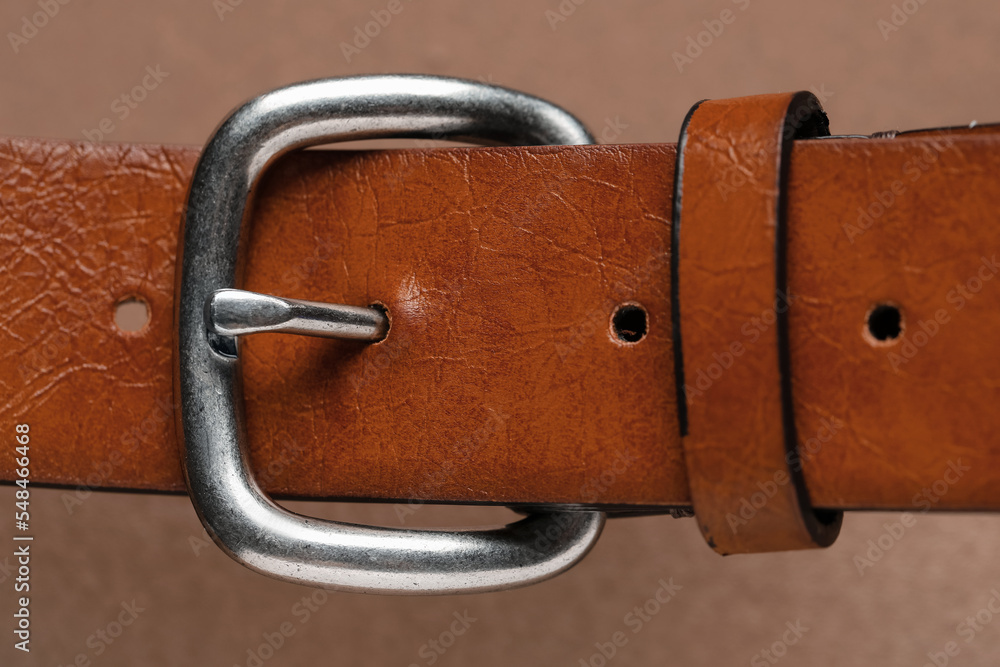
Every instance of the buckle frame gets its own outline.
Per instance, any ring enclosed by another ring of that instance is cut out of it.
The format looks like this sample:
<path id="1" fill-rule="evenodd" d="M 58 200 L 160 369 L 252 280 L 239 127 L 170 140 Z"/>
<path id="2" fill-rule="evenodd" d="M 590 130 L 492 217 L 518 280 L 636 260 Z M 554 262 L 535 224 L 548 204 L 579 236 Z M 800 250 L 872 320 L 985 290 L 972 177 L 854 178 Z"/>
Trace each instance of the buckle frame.
<path id="1" fill-rule="evenodd" d="M 178 287 L 175 389 L 180 398 L 179 425 L 184 473 L 193 506 L 213 540 L 234 559 L 255 571 L 282 580 L 345 591 L 393 594 L 468 593 L 507 589 L 538 582 L 570 568 L 588 552 L 599 536 L 606 518 L 603 512 L 570 510 L 535 513 L 508 526 L 457 532 L 366 527 L 305 517 L 279 507 L 259 488 L 250 469 L 242 407 L 242 382 L 237 335 L 275 329 L 292 316 L 283 313 L 250 323 L 236 322 L 256 304 L 274 305 L 273 297 L 231 292 L 239 284 L 239 252 L 250 202 L 261 174 L 282 154 L 314 144 L 370 138 L 433 138 L 484 144 L 538 145 L 594 143 L 591 135 L 576 118 L 555 105 L 526 94 L 476 82 L 441 77 L 391 75 L 319 80 L 277 89 L 243 104 L 220 125 L 198 159 L 182 222 Z M 348 311 L 365 320 L 364 309 L 281 300 L 280 308 L 312 308 L 284 331 L 337 336 L 345 327 L 333 321 Z M 237 299 L 224 326 L 214 316 L 226 298 Z M 379 336 L 377 317 L 364 333 L 348 337 L 372 340 Z M 551 545 L 543 551 L 532 546 L 542 533 Z"/>

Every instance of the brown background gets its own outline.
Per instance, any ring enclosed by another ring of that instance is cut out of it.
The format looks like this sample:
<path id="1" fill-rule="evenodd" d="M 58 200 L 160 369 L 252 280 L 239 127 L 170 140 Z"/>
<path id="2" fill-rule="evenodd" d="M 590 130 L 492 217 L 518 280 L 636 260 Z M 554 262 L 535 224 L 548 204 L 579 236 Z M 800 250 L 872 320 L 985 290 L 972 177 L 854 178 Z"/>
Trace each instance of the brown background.
<path id="1" fill-rule="evenodd" d="M 32 507 L 36 535 L 33 589 L 34 651 L 27 657 L 11 649 L 12 578 L 4 569 L 9 548 L 0 548 L 0 664 L 68 665 L 82 652 L 94 665 L 171 664 L 247 665 L 248 652 L 288 620 L 297 630 L 264 665 L 341 664 L 428 664 L 419 647 L 448 628 L 455 610 L 478 619 L 435 665 L 578 665 L 620 629 L 629 639 L 610 664 L 751 664 L 758 652 L 780 638 L 788 621 L 809 629 L 781 660 L 782 664 L 921 665 L 952 640 L 961 647 L 953 665 L 994 665 L 1000 657 L 1000 618 L 986 625 L 967 644 L 957 625 L 984 607 L 1000 584 L 1000 516 L 922 516 L 862 577 L 853 562 L 897 515 L 847 515 L 841 539 L 827 551 L 719 558 L 704 545 L 693 522 L 659 517 L 613 521 L 593 554 L 572 572 L 539 586 L 501 594 L 438 598 L 389 598 L 333 594 L 306 624 L 291 609 L 308 590 L 253 575 L 201 540 L 201 528 L 186 498 L 95 494 L 69 514 L 58 491 L 35 492 Z M 220 18 L 211 0 L 166 3 L 69 2 L 15 54 L 6 38 L 0 46 L 0 132 L 77 139 L 112 113 L 111 102 L 140 82 L 148 65 L 170 74 L 125 120 L 117 120 L 107 140 L 202 144 L 224 113 L 249 96 L 301 79 L 375 72 L 429 72 L 492 81 L 551 99 L 578 114 L 599 135 L 608 124 L 625 126 L 615 142 L 673 142 L 685 112 L 698 99 L 811 88 L 824 94 L 835 133 L 869 133 L 878 130 L 1000 120 L 1000 14 L 992 2 L 905 2 L 919 9 L 884 40 L 877 21 L 891 19 L 894 2 L 619 2 L 586 0 L 552 29 L 545 11 L 559 11 L 559 1 L 474 3 L 403 0 L 403 10 L 348 64 L 340 46 L 389 2 L 241 3 Z M 662 577 L 684 586 L 676 598 L 634 635 L 624 623 L 624 616 L 655 593 Z M 133 599 L 146 610 L 100 656 L 86 641 Z M 310 504 L 302 509 L 323 516 L 398 525 L 391 507 Z M 506 510 L 427 508 L 420 512 L 425 525 L 470 524 L 506 519 Z M 681 73 L 671 57 L 729 7 L 736 17 Z M 40 10 L 35 0 L 13 0 L 0 7 L 1 32 L 21 31 L 22 18 Z M 0 536 L 12 534 L 10 511 L 0 512 Z M 13 489 L 0 490 L 2 504 L 13 503 Z"/>

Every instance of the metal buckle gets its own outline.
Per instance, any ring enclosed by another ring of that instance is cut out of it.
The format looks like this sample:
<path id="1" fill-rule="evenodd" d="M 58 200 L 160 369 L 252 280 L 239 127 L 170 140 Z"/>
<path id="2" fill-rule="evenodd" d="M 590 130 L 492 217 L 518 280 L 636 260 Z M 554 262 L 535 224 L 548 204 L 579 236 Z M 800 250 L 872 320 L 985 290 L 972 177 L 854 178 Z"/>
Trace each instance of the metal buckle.
<path id="1" fill-rule="evenodd" d="M 240 291 L 237 287 L 241 229 L 261 173 L 281 155 L 304 146 L 348 140 L 396 137 L 447 139 L 476 143 L 525 145 L 594 143 L 592 137 L 576 118 L 548 102 L 511 90 L 463 80 L 423 76 L 368 76 L 307 82 L 272 91 L 244 104 L 225 120 L 206 145 L 193 176 L 183 223 L 178 303 L 177 370 L 185 478 L 195 510 L 214 541 L 233 558 L 255 571 L 283 580 L 354 592 L 413 594 L 478 592 L 511 588 L 541 581 L 571 567 L 589 551 L 601 532 L 606 517 L 599 511 L 538 512 L 504 527 L 458 532 L 402 530 L 337 523 L 298 515 L 276 505 L 255 483 L 249 463 L 242 410 L 238 335 L 277 331 L 375 341 L 386 335 L 385 315 L 376 309 L 303 302 Z"/>

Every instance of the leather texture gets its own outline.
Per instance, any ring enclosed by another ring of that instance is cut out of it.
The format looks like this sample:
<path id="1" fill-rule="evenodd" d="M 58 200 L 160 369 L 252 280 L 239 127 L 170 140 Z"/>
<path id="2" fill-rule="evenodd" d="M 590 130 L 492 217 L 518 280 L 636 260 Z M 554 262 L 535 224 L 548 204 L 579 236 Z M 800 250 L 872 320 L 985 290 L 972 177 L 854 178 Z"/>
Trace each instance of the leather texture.
<path id="1" fill-rule="evenodd" d="M 435 149 L 375 152 L 311 151 L 285 158 L 264 178 L 246 251 L 247 289 L 319 301 L 386 304 L 393 322 L 389 337 L 375 346 L 275 334 L 250 337 L 243 350 L 250 454 L 262 487 L 279 496 L 531 504 L 576 504 L 643 509 L 687 507 L 691 500 L 677 418 L 671 324 L 669 257 L 674 145 L 621 146 Z M 875 140 L 835 139 L 796 142 L 791 153 L 788 194 L 788 316 L 795 420 L 809 495 L 818 508 L 1000 509 L 1000 416 L 995 412 L 1000 362 L 993 350 L 1000 323 L 996 212 L 1000 207 L 1000 140 L 993 129 Z M 0 296 L 0 373 L 2 429 L 30 423 L 32 483 L 183 492 L 172 396 L 173 292 L 178 222 L 197 149 L 3 138 L 0 142 Z M 613 309 L 623 302 L 639 302 L 648 314 L 648 334 L 636 344 L 617 341 L 610 324 Z M 865 313 L 882 301 L 899 304 L 904 330 L 895 341 L 875 341 L 866 334 Z M 115 303 L 134 295 L 150 304 L 151 322 L 140 332 L 123 333 L 114 326 Z M 747 169 L 735 160 L 717 175 L 717 187 L 741 187 Z M 738 302 L 731 281 L 720 281 L 727 291 L 712 302 Z M 13 458 L 1 458 L 0 477 L 13 480 Z M 751 320 L 739 335 L 751 339 L 758 325 Z M 696 383 L 699 369 L 687 368 L 688 384 Z"/>
<path id="2" fill-rule="evenodd" d="M 680 428 L 695 516 L 707 543 L 721 555 L 830 546 L 839 532 L 843 514 L 826 512 L 820 517 L 813 511 L 802 473 L 794 418 L 787 317 L 790 306 L 787 279 L 787 163 L 794 140 L 829 135 L 829 123 L 816 98 L 807 92 L 700 102 L 689 114 L 682 129 L 675 182 L 672 255 L 674 351 L 677 369 Z M 736 167 L 746 179 L 739 187 L 719 189 L 718 176 Z M 743 340 L 743 326 L 756 320 L 754 341 Z M 694 375 L 692 386 L 685 383 L 685 369 Z"/>

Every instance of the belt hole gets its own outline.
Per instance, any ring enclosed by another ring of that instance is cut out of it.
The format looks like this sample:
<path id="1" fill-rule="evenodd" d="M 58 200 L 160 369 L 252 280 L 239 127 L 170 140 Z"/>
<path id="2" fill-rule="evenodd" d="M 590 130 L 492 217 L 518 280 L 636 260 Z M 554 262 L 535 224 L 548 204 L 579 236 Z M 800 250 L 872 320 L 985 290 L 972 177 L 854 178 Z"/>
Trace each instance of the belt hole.
<path id="1" fill-rule="evenodd" d="M 615 338 L 622 342 L 632 344 L 640 342 L 646 335 L 648 328 L 648 315 L 646 310 L 638 303 L 631 302 L 618 305 L 613 312 L 611 320 L 611 328 Z"/>
<path id="2" fill-rule="evenodd" d="M 150 319 L 150 310 L 147 302 L 139 296 L 128 296 L 118 301 L 115 306 L 114 313 L 114 323 L 120 331 L 128 333 L 138 332 L 146 327 Z"/>
<path id="3" fill-rule="evenodd" d="M 369 307 L 379 311 L 385 315 L 389 322 L 389 326 L 384 337 L 371 343 L 373 345 L 377 345 L 385 341 L 388 337 L 392 327 L 392 316 L 387 306 L 382 301 L 375 301 L 369 304 Z"/>
<path id="4" fill-rule="evenodd" d="M 901 335 L 903 328 L 902 316 L 898 306 L 890 303 L 882 303 L 875 306 L 869 311 L 866 317 L 866 332 L 874 342 L 885 344 L 891 343 Z"/>

